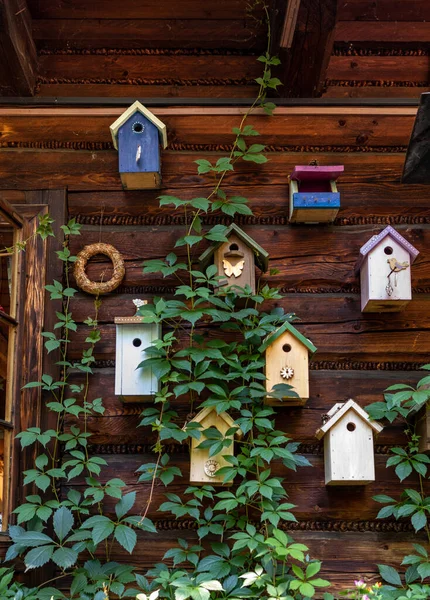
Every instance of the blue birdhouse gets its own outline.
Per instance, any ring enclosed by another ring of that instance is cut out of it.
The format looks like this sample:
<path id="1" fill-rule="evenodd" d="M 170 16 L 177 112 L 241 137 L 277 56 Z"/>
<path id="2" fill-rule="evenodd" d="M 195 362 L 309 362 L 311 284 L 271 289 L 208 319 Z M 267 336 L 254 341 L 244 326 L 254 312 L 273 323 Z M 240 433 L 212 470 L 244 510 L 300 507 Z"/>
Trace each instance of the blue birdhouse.
<path id="1" fill-rule="evenodd" d="M 306 223 L 310 224 L 321 223 L 330 223 L 334 221 L 339 210 L 340 206 L 340 195 L 337 189 L 336 181 L 339 176 L 344 170 L 344 166 L 326 166 L 310 165 L 308 166 L 295 166 L 294 170 L 290 178 L 290 210 L 289 221 L 292 223 Z"/>
<path id="2" fill-rule="evenodd" d="M 123 189 L 150 189 L 159 188 L 161 184 L 161 169 L 160 142 L 163 148 L 167 148 L 167 139 L 166 126 L 137 100 L 110 126 L 114 147 L 119 151 L 119 168 Z"/>

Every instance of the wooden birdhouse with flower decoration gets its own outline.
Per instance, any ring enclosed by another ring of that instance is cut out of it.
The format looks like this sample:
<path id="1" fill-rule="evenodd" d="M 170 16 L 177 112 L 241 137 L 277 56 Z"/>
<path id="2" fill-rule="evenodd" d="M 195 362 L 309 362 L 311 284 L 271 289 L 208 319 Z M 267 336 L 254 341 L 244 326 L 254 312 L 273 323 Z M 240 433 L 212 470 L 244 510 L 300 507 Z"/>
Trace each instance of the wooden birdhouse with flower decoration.
<path id="1" fill-rule="evenodd" d="M 201 434 L 198 440 L 193 437 L 191 443 L 190 472 L 190 483 L 197 485 L 209 484 L 216 485 L 231 485 L 232 481 L 224 482 L 224 476 L 217 475 L 218 469 L 231 465 L 225 460 L 225 456 L 234 456 L 234 438 L 240 439 L 244 433 L 236 426 L 234 420 L 225 412 L 217 414 L 215 407 L 207 407 L 202 410 L 192 419 L 192 423 L 199 423 Z M 213 456 L 209 456 L 209 448 L 199 448 L 200 444 L 208 439 L 204 434 L 205 430 L 216 430 L 220 435 L 219 440 L 226 438 L 231 440 L 231 444 Z"/>
<path id="2" fill-rule="evenodd" d="M 167 139 L 166 126 L 152 113 L 136 100 L 110 127 L 113 143 L 119 154 L 119 168 L 123 189 L 152 189 L 159 188 L 161 184 L 161 160 L 160 145 L 165 149 L 167 145 Z"/>
<path id="3" fill-rule="evenodd" d="M 289 222 L 294 223 L 305 223 L 309 224 L 332 223 L 335 219 L 340 207 L 340 194 L 337 189 L 336 181 L 344 170 L 344 166 L 330 166 L 309 165 L 295 167 L 290 177 L 290 201 Z"/>
<path id="4" fill-rule="evenodd" d="M 287 394 L 281 399 L 266 397 L 266 404 L 273 406 L 304 406 L 309 398 L 309 358 L 316 352 L 317 348 L 289 322 L 285 322 L 265 339 L 260 349 L 265 355 L 266 391 L 270 392 L 276 384 L 288 384 L 292 386 L 294 391 L 299 397 Z"/>
<path id="5" fill-rule="evenodd" d="M 360 256 L 356 265 L 356 272 L 360 271 L 361 295 L 361 312 L 398 312 L 404 309 L 412 297 L 411 274 L 411 266 L 420 252 L 394 229 L 389 225 L 380 233 L 372 237 L 360 250 Z"/>
<path id="6" fill-rule="evenodd" d="M 217 266 L 217 275 L 223 278 L 219 280 L 220 291 L 223 288 L 233 286 L 244 288 L 248 286 L 254 294 L 256 290 L 256 284 L 255 267 L 257 266 L 262 272 L 266 272 L 268 268 L 268 261 L 269 257 L 268 253 L 240 228 L 236 224 L 232 223 L 226 230 L 224 234 L 227 239 L 227 242 L 218 242 L 212 245 L 200 256 L 199 261 L 200 268 L 203 270 L 213 263 Z"/>
<path id="7" fill-rule="evenodd" d="M 325 485 L 365 485 L 375 481 L 374 446 L 374 438 L 383 428 L 379 423 L 370 420 L 369 416 L 354 400 L 350 399 L 345 403 L 337 403 L 325 416 L 325 424 L 315 433 L 318 440 L 324 439 Z"/>
<path id="8" fill-rule="evenodd" d="M 116 325 L 116 349 L 115 372 L 115 394 L 121 396 L 125 402 L 140 402 L 151 400 L 159 388 L 158 378 L 150 367 L 138 368 L 139 364 L 149 357 L 145 351 L 155 340 L 161 338 L 161 325 L 154 323 L 144 323 L 144 317 L 137 315 L 127 317 L 116 317 L 114 321 Z M 143 300 L 133 300 L 137 309 L 148 302 Z"/>

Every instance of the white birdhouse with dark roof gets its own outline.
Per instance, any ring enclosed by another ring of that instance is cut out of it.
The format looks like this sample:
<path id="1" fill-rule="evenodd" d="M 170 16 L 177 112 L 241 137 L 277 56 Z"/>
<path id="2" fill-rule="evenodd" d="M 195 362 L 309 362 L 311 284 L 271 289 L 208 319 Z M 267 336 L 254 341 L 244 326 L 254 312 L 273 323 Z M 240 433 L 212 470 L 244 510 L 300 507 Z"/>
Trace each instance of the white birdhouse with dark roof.
<path id="1" fill-rule="evenodd" d="M 116 350 L 115 373 L 115 394 L 121 396 L 125 402 L 140 402 L 151 400 L 159 388 L 159 381 L 151 368 L 138 368 L 139 364 L 149 357 L 145 351 L 153 342 L 161 337 L 161 325 L 154 323 L 143 323 L 144 317 L 137 315 L 128 317 L 115 317 L 114 321 L 116 325 Z M 148 301 L 134 300 L 134 304 L 138 308 Z"/>
<path id="2" fill-rule="evenodd" d="M 317 349 L 308 338 L 303 335 L 290 323 L 286 322 L 267 337 L 260 348 L 265 354 L 266 389 L 269 393 L 276 384 L 288 384 L 292 386 L 298 397 L 286 394 L 282 400 L 266 397 L 266 404 L 273 406 L 304 406 L 309 397 L 309 357 L 313 355 Z"/>
<path id="3" fill-rule="evenodd" d="M 217 266 L 217 275 L 222 277 L 219 284 L 220 288 L 231 286 L 235 286 L 243 288 L 248 285 L 254 294 L 256 289 L 255 265 L 263 272 L 267 271 L 269 254 L 240 228 L 236 224 L 232 223 L 225 231 L 226 242 L 219 242 L 212 245 L 199 257 L 199 263 L 202 270 L 206 269 L 212 262 Z"/>
<path id="4" fill-rule="evenodd" d="M 365 485 L 375 481 L 374 448 L 374 438 L 383 428 L 379 423 L 370 420 L 369 415 L 356 403 L 351 399 L 344 403 L 335 404 L 326 416 L 326 422 L 316 433 L 317 439 L 324 439 L 325 485 Z"/>
<path id="5" fill-rule="evenodd" d="M 167 145 L 167 139 L 166 126 L 159 119 L 140 103 L 136 100 L 110 127 L 114 146 L 119 152 L 119 171 L 124 189 L 150 189 L 159 188 L 161 184 L 161 167 L 160 144 L 165 149 Z"/>
<path id="6" fill-rule="evenodd" d="M 356 266 L 356 272 L 360 271 L 361 295 L 361 312 L 398 312 L 404 309 L 412 298 L 411 275 L 411 266 L 419 253 L 417 249 L 389 225 L 380 233 L 372 237 L 360 250 L 360 256 Z"/>
<path id="7" fill-rule="evenodd" d="M 243 436 L 242 432 L 238 427 L 234 435 L 225 436 L 226 432 L 235 426 L 234 420 L 225 412 L 217 414 L 215 407 L 207 407 L 200 411 L 192 420 L 193 423 L 200 423 L 202 432 L 198 440 L 192 438 L 191 445 L 190 470 L 190 483 L 198 485 L 208 484 L 217 485 L 231 485 L 232 481 L 224 483 L 224 476 L 217 475 L 217 472 L 220 468 L 231 465 L 223 457 L 234 455 L 234 436 L 239 439 Z M 220 453 L 210 457 L 209 454 L 209 449 L 197 448 L 206 438 L 203 431 L 211 428 L 216 428 L 223 437 L 229 437 L 231 440 L 231 444 L 223 449 Z"/>

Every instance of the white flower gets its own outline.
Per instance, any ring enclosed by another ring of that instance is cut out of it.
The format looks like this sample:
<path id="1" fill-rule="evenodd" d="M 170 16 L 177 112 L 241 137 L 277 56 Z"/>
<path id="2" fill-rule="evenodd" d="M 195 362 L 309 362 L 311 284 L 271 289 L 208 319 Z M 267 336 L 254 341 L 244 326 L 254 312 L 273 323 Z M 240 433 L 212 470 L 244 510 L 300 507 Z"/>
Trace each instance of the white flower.
<path id="1" fill-rule="evenodd" d="M 144 593 L 141 593 L 136 596 L 136 600 L 157 600 L 157 599 L 159 596 L 160 590 L 156 590 L 153 592 L 148 596 Z"/>
<path id="2" fill-rule="evenodd" d="M 255 572 L 249 572 L 239 576 L 239 577 L 244 579 L 244 581 L 242 585 L 242 587 L 244 587 L 252 585 L 255 581 L 259 579 L 263 573 L 263 568 L 261 567 L 256 567 Z"/>

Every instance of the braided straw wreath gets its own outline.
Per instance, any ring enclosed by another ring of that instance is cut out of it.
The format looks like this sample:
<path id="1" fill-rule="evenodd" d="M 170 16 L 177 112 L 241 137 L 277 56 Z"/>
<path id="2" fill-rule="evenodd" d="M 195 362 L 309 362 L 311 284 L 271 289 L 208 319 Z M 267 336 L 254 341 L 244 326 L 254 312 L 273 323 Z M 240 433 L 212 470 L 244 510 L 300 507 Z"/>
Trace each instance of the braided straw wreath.
<path id="1" fill-rule="evenodd" d="M 118 250 L 110 244 L 100 243 L 95 243 L 84 247 L 78 254 L 74 269 L 74 275 L 78 286 L 84 291 L 91 294 L 96 295 L 109 293 L 117 288 L 123 280 L 125 273 L 125 268 L 123 259 Z M 88 260 L 99 253 L 107 256 L 111 259 L 113 266 L 113 276 L 109 281 L 103 282 L 95 282 L 90 280 L 87 276 L 85 272 Z"/>

